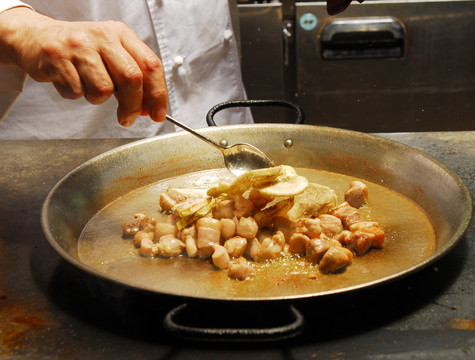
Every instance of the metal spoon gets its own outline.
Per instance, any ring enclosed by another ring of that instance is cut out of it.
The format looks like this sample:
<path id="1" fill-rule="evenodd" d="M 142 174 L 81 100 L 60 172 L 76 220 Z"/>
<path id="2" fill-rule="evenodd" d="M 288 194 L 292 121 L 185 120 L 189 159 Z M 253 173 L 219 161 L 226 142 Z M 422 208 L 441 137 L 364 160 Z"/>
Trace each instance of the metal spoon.
<path id="1" fill-rule="evenodd" d="M 246 143 L 240 143 L 228 146 L 219 144 L 208 138 L 198 133 L 186 125 L 167 114 L 166 118 L 173 123 L 194 135 L 218 149 L 223 153 L 225 164 L 229 171 L 235 175 L 238 176 L 250 170 L 262 168 L 266 168 L 275 166 L 275 164 L 260 150 L 254 146 Z"/>

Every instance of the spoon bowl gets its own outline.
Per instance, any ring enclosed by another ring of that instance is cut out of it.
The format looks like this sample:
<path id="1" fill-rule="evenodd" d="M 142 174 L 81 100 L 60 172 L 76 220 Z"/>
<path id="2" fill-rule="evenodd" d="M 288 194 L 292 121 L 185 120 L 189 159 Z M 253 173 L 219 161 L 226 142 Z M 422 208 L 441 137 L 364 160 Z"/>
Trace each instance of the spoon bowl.
<path id="1" fill-rule="evenodd" d="M 263 168 L 272 167 L 276 165 L 260 150 L 254 146 L 246 143 L 240 143 L 225 147 L 220 147 L 224 157 L 225 164 L 229 171 L 235 175 L 238 176 L 248 171 Z"/>
<path id="2" fill-rule="evenodd" d="M 244 143 L 240 143 L 228 146 L 219 144 L 197 132 L 196 131 L 167 114 L 166 119 L 194 135 L 218 149 L 223 153 L 225 164 L 229 171 L 235 175 L 238 176 L 248 171 L 262 168 L 266 168 L 275 166 L 274 162 L 267 157 L 261 150 L 250 144 Z"/>

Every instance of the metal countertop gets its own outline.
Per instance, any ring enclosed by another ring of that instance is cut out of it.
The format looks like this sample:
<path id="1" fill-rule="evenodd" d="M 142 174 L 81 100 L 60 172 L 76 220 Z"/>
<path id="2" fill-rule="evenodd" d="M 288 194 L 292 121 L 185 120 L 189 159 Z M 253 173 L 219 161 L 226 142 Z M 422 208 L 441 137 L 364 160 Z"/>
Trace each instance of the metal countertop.
<path id="1" fill-rule="evenodd" d="M 390 284 L 346 296 L 339 296 L 329 300 L 300 303 L 296 306 L 306 317 L 306 330 L 297 338 L 276 343 L 254 344 L 225 344 L 188 342 L 172 337 L 163 331 L 160 321 L 167 312 L 180 303 L 175 299 L 155 299 L 127 290 L 114 294 L 105 294 L 85 280 L 83 274 L 57 255 L 43 237 L 39 223 L 40 209 L 49 189 L 73 168 L 96 155 L 129 142 L 134 139 L 96 140 L 0 141 L 0 359 L 255 359 L 475 359 L 475 223 L 473 219 L 465 236 L 451 252 L 431 266 L 415 274 Z M 475 131 L 460 132 L 376 134 L 416 147 L 442 162 L 459 175 L 475 199 Z M 154 313 L 144 313 L 142 304 L 156 301 Z"/>

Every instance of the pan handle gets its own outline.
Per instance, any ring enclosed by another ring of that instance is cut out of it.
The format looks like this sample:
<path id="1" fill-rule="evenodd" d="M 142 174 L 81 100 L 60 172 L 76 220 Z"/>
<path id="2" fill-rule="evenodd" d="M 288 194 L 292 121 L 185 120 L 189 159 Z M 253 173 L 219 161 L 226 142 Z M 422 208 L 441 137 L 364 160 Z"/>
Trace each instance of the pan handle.
<path id="1" fill-rule="evenodd" d="M 207 114 L 206 119 L 208 126 L 217 126 L 214 120 L 215 114 L 220 111 L 225 109 L 237 107 L 254 107 L 275 106 L 279 106 L 289 108 L 295 111 L 297 115 L 297 120 L 296 118 L 295 124 L 301 124 L 305 121 L 305 116 L 303 111 L 298 105 L 288 101 L 282 100 L 236 100 L 234 101 L 229 101 L 218 104 L 211 108 Z"/>
<path id="2" fill-rule="evenodd" d="M 241 342 L 255 342 L 278 341 L 292 338 L 300 334 L 304 328 L 304 316 L 294 306 L 288 305 L 288 315 L 283 317 L 290 322 L 275 326 L 265 327 L 228 327 L 228 323 L 224 327 L 204 326 L 207 320 L 200 317 L 200 314 L 207 313 L 209 318 L 214 314 L 201 309 L 193 308 L 185 303 L 173 309 L 167 314 L 163 320 L 164 327 L 170 334 L 184 339 L 197 341 Z M 180 319 L 187 323 L 187 317 L 192 317 L 193 315 L 198 316 L 200 320 L 188 320 L 192 325 L 182 324 L 179 323 Z M 259 322 L 259 319 L 251 319 L 253 323 Z M 238 313 L 232 313 L 231 317 L 236 315 Z M 279 317 L 283 312 L 279 311 Z M 192 323 L 200 323 L 196 326 Z M 214 315 L 221 316 L 215 312 Z M 238 317 L 243 317 L 239 314 Z"/>

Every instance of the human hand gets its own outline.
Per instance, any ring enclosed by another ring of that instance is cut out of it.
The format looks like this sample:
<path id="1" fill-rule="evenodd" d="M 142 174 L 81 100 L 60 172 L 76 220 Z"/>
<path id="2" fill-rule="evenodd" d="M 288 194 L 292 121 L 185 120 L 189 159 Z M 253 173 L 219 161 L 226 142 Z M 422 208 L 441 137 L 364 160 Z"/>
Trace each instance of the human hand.
<path id="1" fill-rule="evenodd" d="M 118 103 L 117 115 L 119 123 L 124 126 L 131 126 L 139 115 L 149 115 L 155 121 L 164 121 L 167 109 L 167 93 L 162 64 L 159 58 L 146 44 L 142 42 L 132 30 L 122 23 L 113 21 L 101 22 L 70 22 L 55 20 L 37 13 L 25 7 L 9 9 L 0 15 L 0 63 L 17 65 L 24 69 L 34 80 L 42 82 L 52 82 L 61 96 L 70 99 L 76 99 L 84 96 L 91 104 L 102 104 L 113 94 L 117 97 Z"/>

